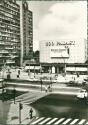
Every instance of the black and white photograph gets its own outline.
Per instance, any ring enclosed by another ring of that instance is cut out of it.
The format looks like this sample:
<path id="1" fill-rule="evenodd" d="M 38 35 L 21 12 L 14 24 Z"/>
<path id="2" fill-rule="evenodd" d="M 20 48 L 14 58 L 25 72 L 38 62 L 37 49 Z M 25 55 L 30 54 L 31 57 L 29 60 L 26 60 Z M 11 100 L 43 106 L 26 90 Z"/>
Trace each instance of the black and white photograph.
<path id="1" fill-rule="evenodd" d="M 0 0 L 0 125 L 88 125 L 88 25 L 88 21 L 87 17 L 88 13 L 88 4 L 87 0 Z"/>

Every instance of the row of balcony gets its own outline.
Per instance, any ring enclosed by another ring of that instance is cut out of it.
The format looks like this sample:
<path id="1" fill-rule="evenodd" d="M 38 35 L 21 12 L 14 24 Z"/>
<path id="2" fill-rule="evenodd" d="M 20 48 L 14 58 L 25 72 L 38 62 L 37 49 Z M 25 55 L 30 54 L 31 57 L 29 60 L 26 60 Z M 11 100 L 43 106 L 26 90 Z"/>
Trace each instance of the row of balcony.
<path id="1" fill-rule="evenodd" d="M 5 34 L 3 33 L 8 34 L 9 34 L 18 35 L 16 36 L 20 35 L 20 32 L 15 31 L 15 30 L 11 32 L 12 31 L 3 30 L 2 28 L 1 33 Z"/>
<path id="2" fill-rule="evenodd" d="M 20 24 L 20 18 L 17 18 L 15 15 L 15 18 L 11 18 L 11 17 L 4 15 L 6 16 L 2 16 L 0 13 L 0 17 L 1 19 L 9 21 L 11 23 L 16 24 L 14 23 Z"/>
<path id="3" fill-rule="evenodd" d="M 8 24 L 8 22 L 3 20 L 3 19 L 0 18 L 0 23 L 6 24 L 13 27 L 19 28 L 20 30 L 20 24 L 18 25 L 10 23 Z"/>
<path id="4" fill-rule="evenodd" d="M 8 45 L 16 45 L 20 43 L 20 40 L 12 40 L 0 39 L 0 45 L 5 45 L 3 44 Z"/>
<path id="5" fill-rule="evenodd" d="M 9 34 L 4 33 L 0 33 L 1 36 L 4 37 L 10 37 L 11 39 L 11 37 L 15 39 L 13 41 L 15 42 L 19 40 L 20 40 L 20 34 L 15 34 L 15 38 L 13 33 L 7 33 Z"/>
<path id="6" fill-rule="evenodd" d="M 12 23 L 7 24 L 7 22 L 5 23 L 6 22 L 1 22 L 2 20 L 0 17 L 0 26 L 3 28 L 9 29 L 13 29 L 13 28 L 17 30 L 18 29 L 20 28 L 16 27 L 9 25 Z M 8 20 L 7 19 L 7 21 L 8 21 Z M 20 24 L 19 23 L 19 25 L 20 25 Z"/>
<path id="7" fill-rule="evenodd" d="M 16 56 L 4 55 L 0 55 L 0 58 L 8 58 L 6 59 L 10 58 L 13 59 L 18 57 L 20 57 L 16 55 Z"/>
<path id="8" fill-rule="evenodd" d="M 15 14 L 19 12 L 20 11 L 20 7 L 18 6 L 17 8 L 13 7 L 13 5 L 5 3 L 4 5 L 4 3 L 0 3 L 0 7 L 5 9 L 5 7 L 8 11 L 9 9 L 9 12 L 13 13 L 11 14 L 15 13 Z"/>
<path id="9" fill-rule="evenodd" d="M 0 6 L 0 15 L 2 16 L 6 16 L 12 19 L 18 20 L 19 22 L 20 18 L 20 17 L 19 13 L 18 15 L 16 14 L 12 14 L 8 11 L 4 9 L 3 10 Z"/>

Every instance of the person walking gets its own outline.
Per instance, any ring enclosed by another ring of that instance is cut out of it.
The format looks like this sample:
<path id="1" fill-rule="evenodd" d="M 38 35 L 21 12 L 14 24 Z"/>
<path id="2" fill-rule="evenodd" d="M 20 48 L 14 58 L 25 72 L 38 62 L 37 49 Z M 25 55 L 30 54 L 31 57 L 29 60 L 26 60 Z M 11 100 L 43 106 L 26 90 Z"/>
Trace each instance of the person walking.
<path id="1" fill-rule="evenodd" d="M 20 70 L 19 68 L 18 73 L 20 76 Z"/>
<path id="2" fill-rule="evenodd" d="M 49 84 L 48 89 L 49 93 L 51 89 L 50 85 Z"/>
<path id="3" fill-rule="evenodd" d="M 20 68 L 18 71 L 17 78 L 19 78 L 20 74 Z"/>
<path id="4" fill-rule="evenodd" d="M 46 85 L 45 87 L 45 91 L 47 94 L 48 89 Z"/>
<path id="5" fill-rule="evenodd" d="M 33 109 L 31 108 L 29 112 L 30 119 L 34 118 L 33 117 Z"/>
<path id="6" fill-rule="evenodd" d="M 17 78 L 19 78 L 19 74 L 17 74 Z"/>

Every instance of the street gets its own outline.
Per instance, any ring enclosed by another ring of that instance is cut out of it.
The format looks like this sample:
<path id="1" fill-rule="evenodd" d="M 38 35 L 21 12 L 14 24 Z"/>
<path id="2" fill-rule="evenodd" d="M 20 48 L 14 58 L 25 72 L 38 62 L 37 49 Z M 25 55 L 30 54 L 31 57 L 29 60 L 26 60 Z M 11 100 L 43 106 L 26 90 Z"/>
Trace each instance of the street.
<path id="1" fill-rule="evenodd" d="M 68 121 L 76 119 L 77 120 L 81 120 L 83 119 L 85 124 L 85 121 L 88 121 L 88 105 L 83 101 L 78 100 L 75 95 L 71 95 L 57 94 L 52 94 L 50 95 L 49 95 L 40 99 L 33 103 L 28 106 L 30 106 L 35 110 L 36 114 L 35 113 L 37 119 L 38 118 L 42 118 L 50 120 L 55 119 L 53 120 L 57 119 L 55 120 L 61 119 L 60 121 L 68 120 Z M 7 106 L 6 107 L 7 102 L 5 102 L 1 104 L 0 105 L 4 107 L 0 110 L 0 120 L 2 124 L 2 120 L 4 119 L 4 124 L 8 119 L 9 114 L 10 116 L 9 112 L 10 104 L 9 106 L 9 102 Z M 22 101 L 22 98 L 21 98 L 21 102 L 28 105 L 28 102 L 30 95 L 26 93 L 25 92 L 24 96 L 21 95 L 21 97 L 25 97 L 23 99 Z M 84 124 L 80 124 L 81 125 L 86 125 Z M 62 125 L 60 124 L 58 123 L 58 125 Z M 47 124 L 43 124 L 41 125 L 45 125 Z M 67 124 L 65 125 L 69 125 L 71 124 Z M 74 125 L 78 125 L 78 124 L 74 124 Z M 17 98 L 19 98 L 18 96 Z M 16 101 L 17 103 L 17 100 Z"/>
<path id="2" fill-rule="evenodd" d="M 57 118 L 62 118 L 69 119 L 67 118 L 76 119 L 84 119 L 88 120 L 88 105 L 83 101 L 78 100 L 76 97 L 77 93 L 78 93 L 80 88 L 76 87 L 68 87 L 64 84 L 58 84 L 54 83 L 52 87 L 52 92 L 45 92 L 44 89 L 41 93 L 41 85 L 33 85 L 35 88 L 30 86 L 33 84 L 29 84 L 25 86 L 25 87 L 29 89 L 29 91 L 28 93 L 24 93 L 23 95 L 16 97 L 15 102 L 17 103 L 21 102 L 21 103 L 32 107 L 36 113 L 35 112 L 35 116 L 40 118 L 43 117 L 48 118 L 46 117 Z M 0 119 L 2 120 L 2 114 L 5 113 L 6 113 L 6 119 L 7 119 L 9 111 L 9 110 L 7 111 L 1 111 Z M 16 87 L 16 82 L 15 85 L 15 89 L 19 89 L 17 90 L 24 88 L 24 85 L 22 88 L 21 85 L 20 87 L 21 83 L 18 88 L 18 82 Z M 8 85 L 14 86 L 13 83 L 11 83 Z M 6 107 L 3 109 L 7 109 L 5 103 L 4 107 Z M 38 86 L 38 88 L 36 88 L 36 86 Z M 12 98 L 12 102 L 14 101 Z M 43 87 L 44 88 L 45 84 Z M 34 103 L 29 103 L 32 102 Z"/>
<path id="3" fill-rule="evenodd" d="M 31 104 L 36 111 L 37 115 L 36 113 L 37 117 L 50 117 L 57 118 L 55 117 L 64 118 L 62 117 L 68 118 L 72 118 L 76 119 L 74 118 L 81 119 L 87 119 L 88 121 L 88 105 L 84 103 L 86 102 L 82 101 L 81 101 L 76 98 L 76 96 L 66 95 L 62 95 L 58 94 L 60 95 L 50 95 L 41 99 L 36 102 L 32 104 Z"/>
<path id="4" fill-rule="evenodd" d="M 61 118 L 69 119 L 69 118 L 73 119 L 77 119 L 82 120 L 80 119 L 85 119 L 86 122 L 88 119 L 88 105 L 83 101 L 78 100 L 76 97 L 76 96 L 80 89 L 80 86 L 73 86 L 75 87 L 69 86 L 65 83 L 59 83 L 61 82 L 56 83 L 46 82 L 44 80 L 42 86 L 40 81 L 27 82 L 20 80 L 22 81 L 18 81 L 6 82 L 6 88 L 12 90 L 15 88 L 16 92 L 19 91 L 25 91 L 26 93 L 20 96 L 15 98 L 16 103 L 22 102 L 21 103 L 30 107 L 30 106 L 34 109 L 35 113 L 35 116 L 41 118 L 43 117 L 47 119 L 48 118 L 50 117 L 52 119 L 57 118 Z M 46 93 L 45 89 L 47 86 L 47 89 L 49 85 L 51 86 L 52 90 L 53 91 L 47 91 Z M 5 116 L 8 116 L 9 111 L 6 111 L 7 115 Z M 13 102 L 14 102 L 13 98 L 12 101 Z"/>

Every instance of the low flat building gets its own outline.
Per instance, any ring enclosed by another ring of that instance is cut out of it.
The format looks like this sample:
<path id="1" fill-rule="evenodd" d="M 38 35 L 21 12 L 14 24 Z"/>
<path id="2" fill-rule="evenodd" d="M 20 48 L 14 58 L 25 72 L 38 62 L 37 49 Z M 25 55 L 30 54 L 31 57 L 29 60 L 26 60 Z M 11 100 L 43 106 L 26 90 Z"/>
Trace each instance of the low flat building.
<path id="1" fill-rule="evenodd" d="M 87 40 L 83 39 L 59 39 L 61 40 L 56 40 L 40 41 L 40 62 L 43 68 L 51 72 L 55 73 L 55 72 L 59 73 L 60 72 L 64 72 L 62 71 L 66 72 L 67 66 L 69 67 L 76 66 L 80 67 L 81 65 L 81 68 L 86 61 L 87 59 Z"/>

